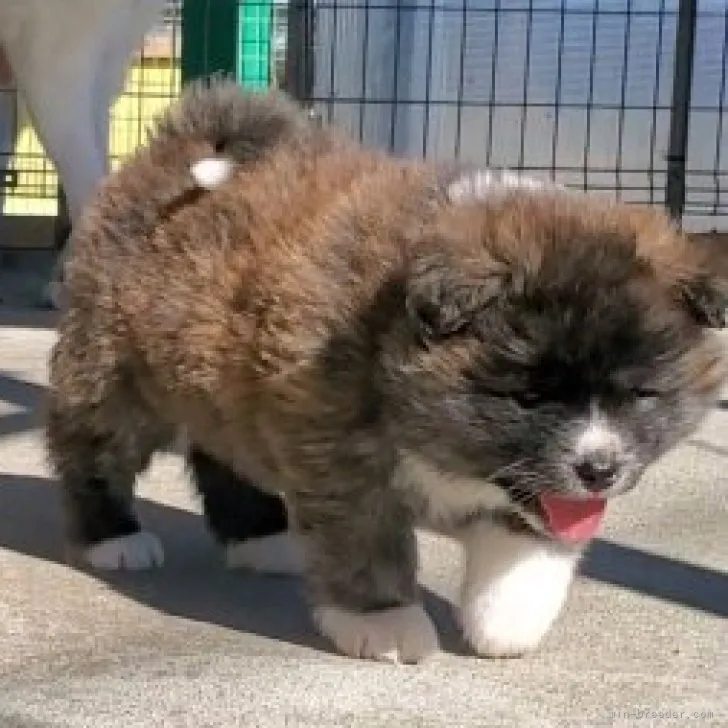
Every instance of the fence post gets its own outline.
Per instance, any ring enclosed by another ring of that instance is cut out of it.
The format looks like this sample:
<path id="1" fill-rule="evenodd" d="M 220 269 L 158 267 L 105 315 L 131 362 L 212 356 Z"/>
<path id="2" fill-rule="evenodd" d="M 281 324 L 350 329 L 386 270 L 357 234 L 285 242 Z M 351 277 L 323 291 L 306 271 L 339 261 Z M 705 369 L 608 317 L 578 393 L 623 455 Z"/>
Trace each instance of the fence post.
<path id="1" fill-rule="evenodd" d="M 686 193 L 686 165 L 693 70 L 697 7 L 697 0 L 680 0 L 679 4 L 675 46 L 672 95 L 667 164 L 666 204 L 672 218 L 680 224 L 684 212 Z"/>
<path id="2" fill-rule="evenodd" d="M 309 103 L 313 94 L 314 76 L 314 0 L 290 0 L 287 15 L 287 35 L 284 79 L 283 88 L 294 97 L 305 104 Z"/>

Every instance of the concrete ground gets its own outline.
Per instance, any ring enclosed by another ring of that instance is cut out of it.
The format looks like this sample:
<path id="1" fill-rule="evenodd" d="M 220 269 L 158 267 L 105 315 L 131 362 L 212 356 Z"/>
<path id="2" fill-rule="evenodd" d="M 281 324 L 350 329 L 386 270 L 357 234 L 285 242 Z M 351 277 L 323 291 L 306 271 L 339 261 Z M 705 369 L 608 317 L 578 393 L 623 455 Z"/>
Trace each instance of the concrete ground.
<path id="1" fill-rule="evenodd" d="M 480 660 L 466 654 L 456 635 L 450 611 L 459 569 L 459 552 L 448 542 L 424 537 L 422 580 L 428 590 L 428 606 L 443 631 L 443 653 L 423 665 L 403 667 L 358 662 L 334 654 L 312 631 L 297 580 L 226 572 L 200 518 L 179 460 L 173 453 L 159 457 L 140 485 L 141 515 L 165 541 L 167 562 L 162 571 L 109 577 L 83 573 L 63 564 L 56 488 L 48 474 L 38 427 L 46 377 L 46 357 L 54 336 L 49 313 L 0 309 L 0 728 L 215 727 L 454 726 L 728 726 L 728 410 L 716 409 L 699 433 L 650 472 L 640 489 L 613 505 L 603 537 L 593 547 L 566 611 L 538 654 L 519 660 Z"/>

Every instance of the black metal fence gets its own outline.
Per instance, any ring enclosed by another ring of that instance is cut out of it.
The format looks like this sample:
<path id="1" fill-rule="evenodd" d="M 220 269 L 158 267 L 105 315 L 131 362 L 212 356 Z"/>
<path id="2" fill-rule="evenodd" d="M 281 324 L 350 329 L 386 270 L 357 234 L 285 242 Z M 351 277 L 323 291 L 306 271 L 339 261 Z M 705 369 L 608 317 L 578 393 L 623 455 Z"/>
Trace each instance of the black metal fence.
<path id="1" fill-rule="evenodd" d="M 508 167 L 555 179 L 570 186 L 606 192 L 621 200 L 665 205 L 692 230 L 720 228 L 728 224 L 728 140 L 722 119 L 726 101 L 728 38 L 728 2 L 721 0 L 381 0 L 294 0 L 289 21 L 289 86 L 316 109 L 326 121 L 342 125 L 367 144 L 385 147 L 396 153 L 434 158 L 464 158 L 486 165 Z"/>
<path id="2" fill-rule="evenodd" d="M 622 200 L 667 205 L 689 230 L 728 229 L 728 125 L 723 122 L 728 86 L 728 0 L 223 0 L 184 0 L 186 9 L 198 4 L 205 14 L 233 5 L 272 14 L 265 51 L 274 57 L 267 83 L 282 82 L 328 121 L 342 126 L 367 144 L 386 148 L 395 153 L 438 159 L 460 158 L 485 165 L 514 168 L 579 188 L 604 192 Z M 125 92 L 115 107 L 112 128 L 112 157 L 123 158 L 141 139 L 150 115 L 177 94 L 179 79 L 179 21 L 183 0 L 168 0 L 167 22 L 151 33 L 140 60 L 132 68 Z M 55 180 L 40 149 L 15 151 L 16 182 L 9 197 L 55 197 Z M 190 29 L 201 53 L 227 48 L 226 71 L 247 58 L 242 22 L 236 30 L 224 23 Z"/>

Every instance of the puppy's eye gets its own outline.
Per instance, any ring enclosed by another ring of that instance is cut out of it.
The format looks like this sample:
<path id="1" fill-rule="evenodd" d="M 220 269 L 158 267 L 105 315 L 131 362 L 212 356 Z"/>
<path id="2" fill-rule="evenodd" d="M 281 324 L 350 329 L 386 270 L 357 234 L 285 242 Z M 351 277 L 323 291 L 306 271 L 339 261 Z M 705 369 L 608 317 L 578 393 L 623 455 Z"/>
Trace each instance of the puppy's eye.
<path id="1" fill-rule="evenodd" d="M 538 392 L 531 390 L 525 390 L 512 395 L 513 397 L 520 406 L 525 409 L 533 408 L 543 401 L 543 397 Z"/>
<path id="2" fill-rule="evenodd" d="M 661 396 L 661 392 L 656 389 L 648 387 L 633 387 L 631 391 L 634 396 L 640 399 L 653 399 L 657 398 Z"/>

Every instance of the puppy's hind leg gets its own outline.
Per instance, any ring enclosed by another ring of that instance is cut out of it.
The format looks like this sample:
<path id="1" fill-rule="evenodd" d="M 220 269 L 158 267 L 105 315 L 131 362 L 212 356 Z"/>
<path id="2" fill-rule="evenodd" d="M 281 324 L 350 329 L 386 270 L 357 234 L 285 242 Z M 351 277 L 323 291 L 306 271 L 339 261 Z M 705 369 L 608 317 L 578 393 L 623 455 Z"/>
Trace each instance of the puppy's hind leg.
<path id="1" fill-rule="evenodd" d="M 60 480 L 71 558 L 97 569 L 141 569 L 163 564 L 163 550 L 157 536 L 142 530 L 133 510 L 133 491 L 136 475 L 146 467 L 155 451 L 169 440 L 166 428 L 155 421 L 123 377 L 88 370 L 96 352 L 85 351 L 76 358 L 71 342 L 60 339 L 51 361 L 51 388 L 46 426 L 46 439 L 51 462 Z"/>
<path id="2" fill-rule="evenodd" d="M 202 500 L 206 521 L 213 534 L 225 549 L 226 562 L 229 568 L 245 568 L 265 573 L 280 574 L 300 574 L 303 570 L 303 556 L 299 543 L 288 529 L 289 521 L 285 505 L 281 497 L 263 491 L 250 481 L 239 476 L 229 468 L 193 445 L 189 450 L 188 463 Z"/>
<path id="3" fill-rule="evenodd" d="M 156 448 L 139 433 L 131 432 L 123 425 L 114 431 L 103 432 L 79 423 L 91 412 L 84 414 L 81 409 L 71 412 L 53 404 L 48 418 L 47 433 L 50 454 L 56 471 L 60 477 L 71 557 L 98 569 L 142 569 L 163 564 L 163 552 L 161 544 L 155 535 L 142 530 L 133 508 L 133 489 L 137 473 L 144 469 Z"/>

